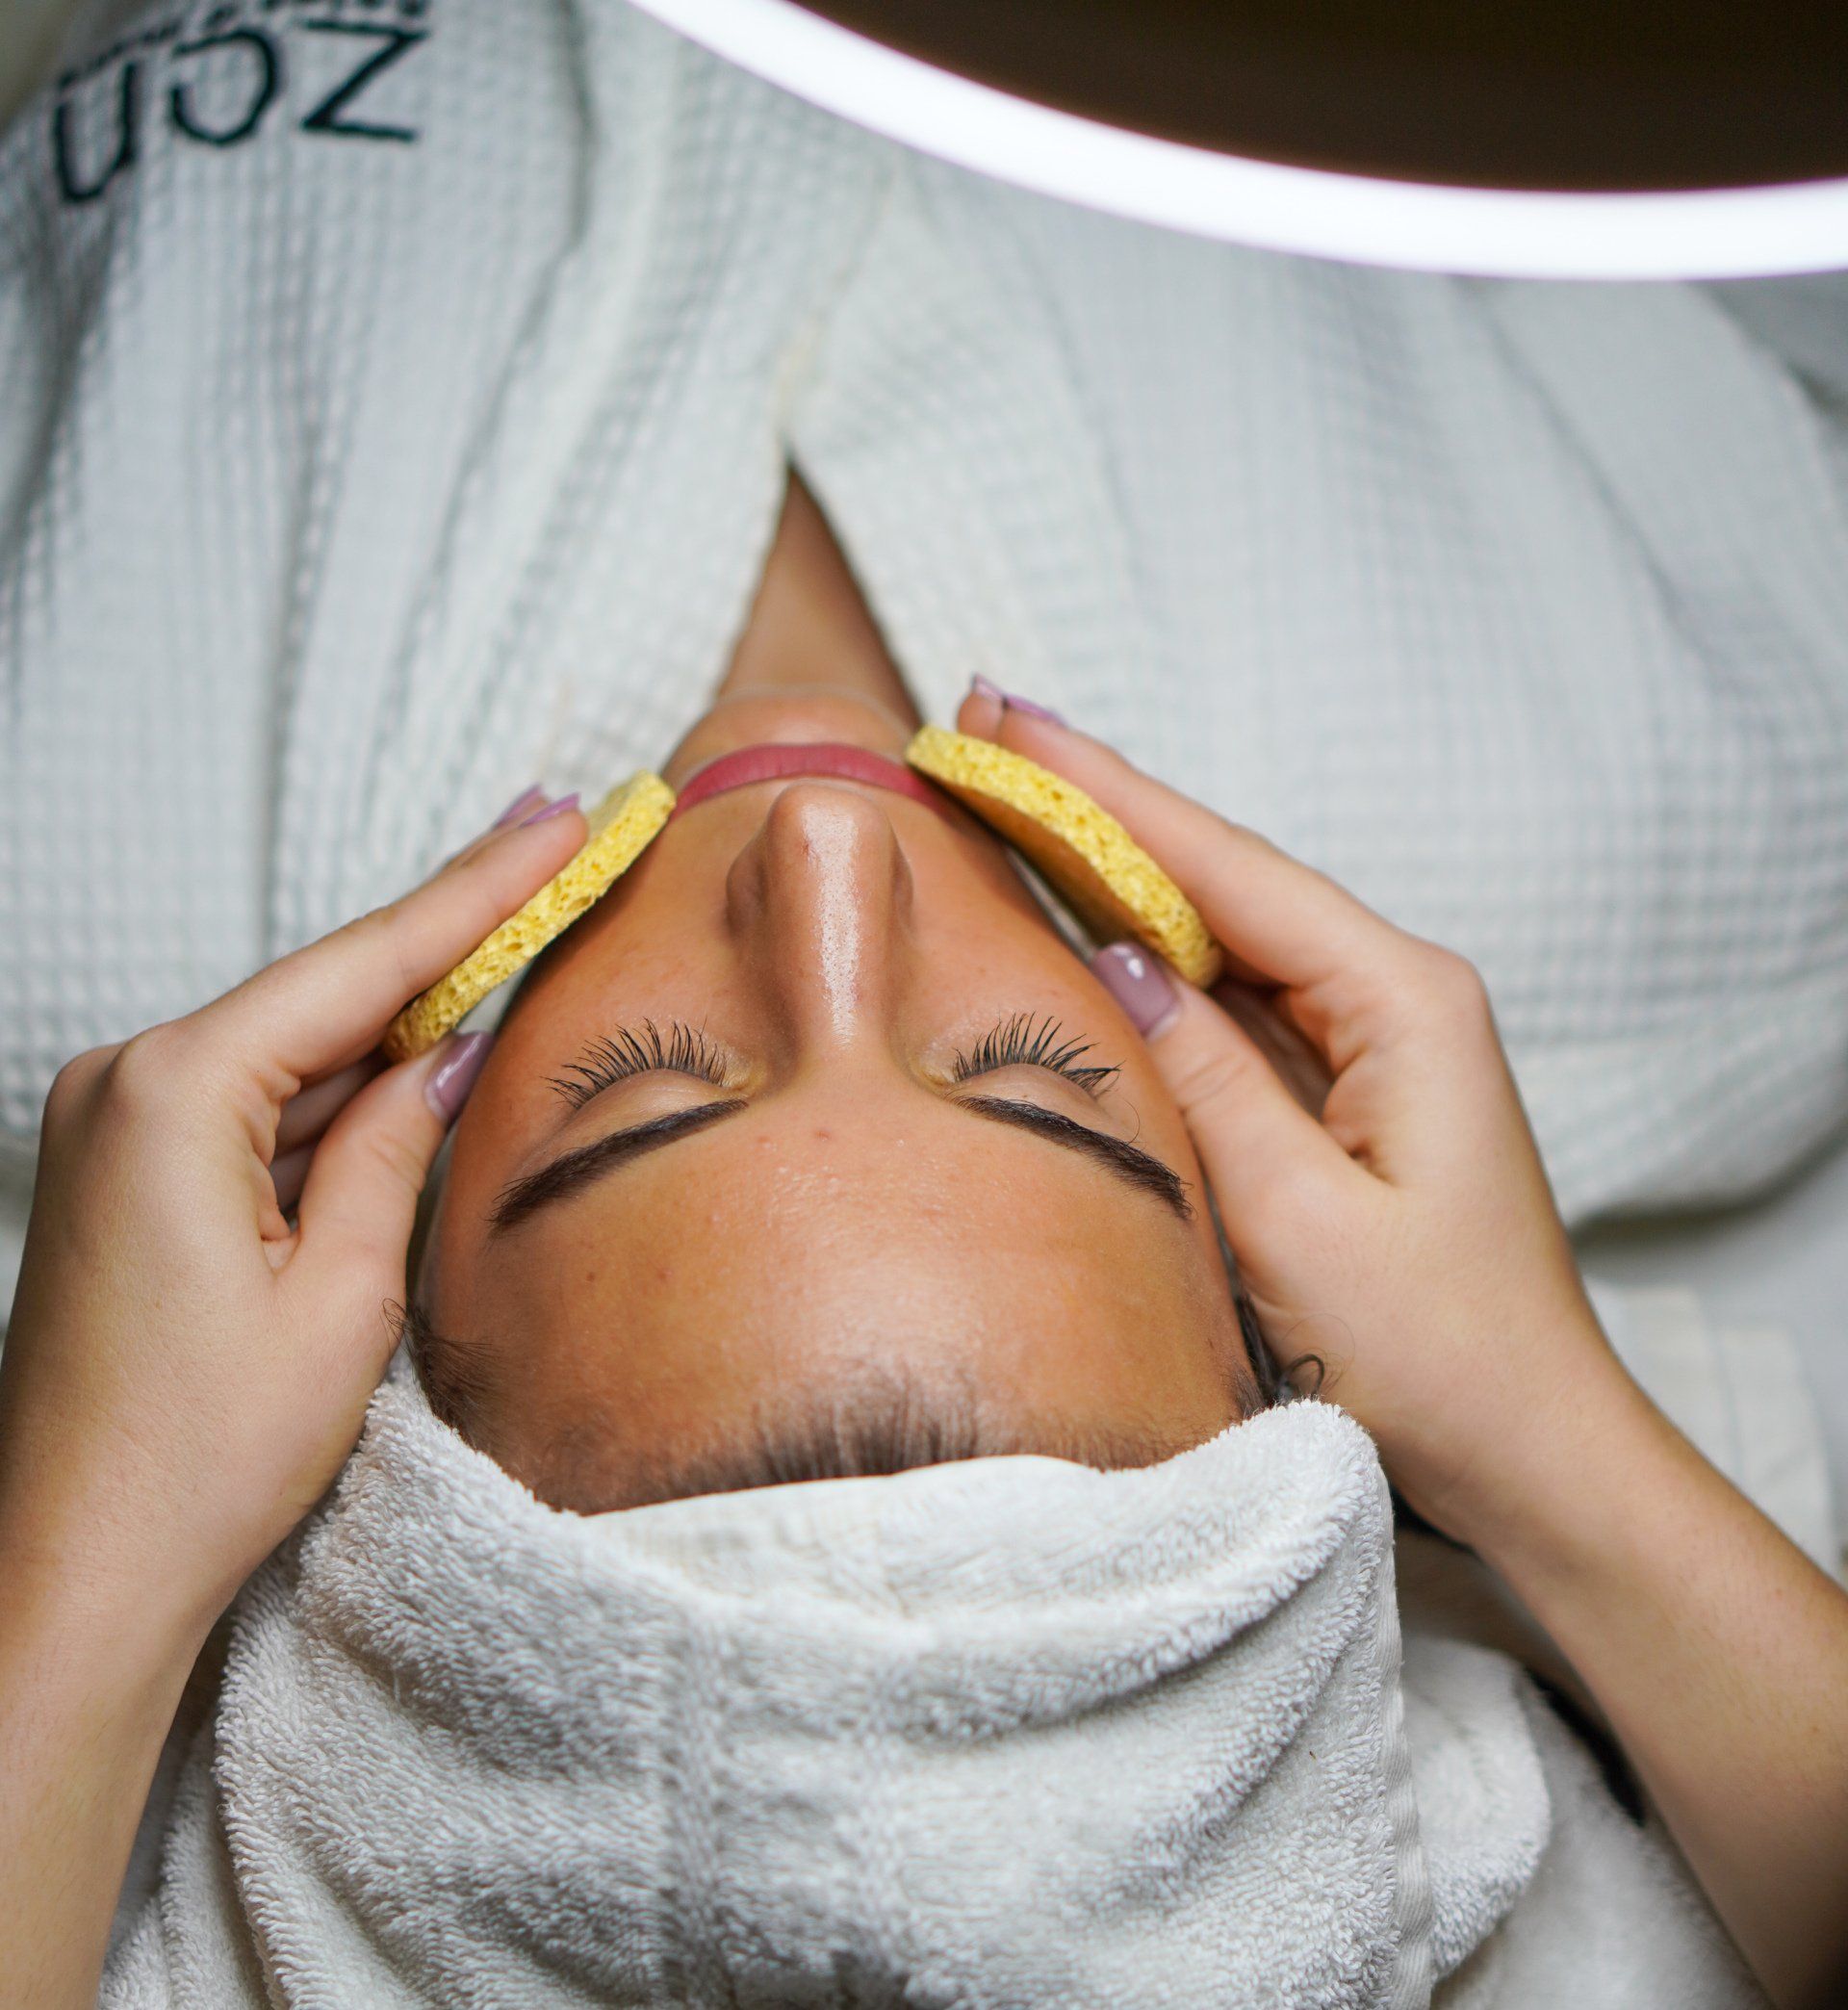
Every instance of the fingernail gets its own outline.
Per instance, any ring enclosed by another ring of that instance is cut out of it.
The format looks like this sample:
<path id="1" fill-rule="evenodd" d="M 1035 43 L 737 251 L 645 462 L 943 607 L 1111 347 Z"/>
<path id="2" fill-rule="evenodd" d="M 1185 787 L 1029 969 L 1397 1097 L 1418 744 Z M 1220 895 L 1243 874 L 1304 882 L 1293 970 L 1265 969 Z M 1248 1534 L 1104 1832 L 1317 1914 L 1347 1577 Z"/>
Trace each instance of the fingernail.
<path id="1" fill-rule="evenodd" d="M 490 828 L 498 830 L 520 821 L 532 810 L 546 801 L 543 789 L 536 785 L 528 787 L 513 800 L 494 821 Z"/>
<path id="2" fill-rule="evenodd" d="M 574 790 L 521 819 L 521 827 L 526 827 L 558 815 L 576 808 L 579 801 L 579 793 Z"/>
<path id="3" fill-rule="evenodd" d="M 1164 1030 L 1178 1013 L 1179 997 L 1175 983 L 1159 958 L 1137 944 L 1120 941 L 1098 952 L 1091 961 L 1091 969 L 1142 1035 L 1150 1039 Z"/>
<path id="4" fill-rule="evenodd" d="M 1008 697 L 1000 688 L 985 676 L 978 674 L 972 677 L 968 695 L 990 701 L 1005 708 Z"/>
<path id="5" fill-rule="evenodd" d="M 1067 723 L 1061 714 L 1051 709 L 1020 696 L 1001 693 L 1003 706 L 1026 716 L 1064 727 Z"/>
<path id="6" fill-rule="evenodd" d="M 440 1120 L 447 1124 L 453 1121 L 463 1106 L 487 1059 L 494 1036 L 488 1032 L 454 1035 L 448 1052 L 430 1075 L 425 1086 L 426 1101 Z"/>

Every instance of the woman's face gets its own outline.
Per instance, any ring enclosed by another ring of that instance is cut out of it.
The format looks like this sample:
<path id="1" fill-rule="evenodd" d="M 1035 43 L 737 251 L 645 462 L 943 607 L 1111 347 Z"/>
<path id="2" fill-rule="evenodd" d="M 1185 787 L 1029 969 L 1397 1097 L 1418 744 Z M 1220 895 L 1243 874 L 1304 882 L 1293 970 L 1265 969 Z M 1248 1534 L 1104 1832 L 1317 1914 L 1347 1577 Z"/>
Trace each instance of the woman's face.
<path id="1" fill-rule="evenodd" d="M 996 842 L 975 822 L 869 784 L 807 778 L 745 785 L 679 813 L 621 884 L 534 969 L 462 1117 L 420 1288 L 426 1318 L 469 1360 L 471 1436 L 510 1471 L 560 1505 L 604 1506 L 674 1491 L 673 1474 L 820 1406 L 834 1411 L 869 1383 L 951 1392 L 978 1412 L 984 1445 L 1025 1450 L 1132 1438 L 1155 1456 L 1213 1434 L 1242 1411 L 1237 1322 L 1194 1158 L 1179 1116 L 1127 1019 L 1048 924 Z M 906 732 L 867 700 L 819 689 L 722 702 L 681 742 L 664 771 L 677 786 L 715 756 L 757 742 L 845 741 L 897 756 Z"/>

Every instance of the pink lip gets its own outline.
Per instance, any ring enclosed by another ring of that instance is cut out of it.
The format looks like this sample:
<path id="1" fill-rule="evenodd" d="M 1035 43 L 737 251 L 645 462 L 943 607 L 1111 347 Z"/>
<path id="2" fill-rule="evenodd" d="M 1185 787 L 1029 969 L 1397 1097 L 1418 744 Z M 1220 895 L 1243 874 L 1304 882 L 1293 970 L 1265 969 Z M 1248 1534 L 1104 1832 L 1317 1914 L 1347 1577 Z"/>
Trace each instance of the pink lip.
<path id="1" fill-rule="evenodd" d="M 915 772 L 896 760 L 848 743 L 762 743 L 737 749 L 699 766 L 678 792 L 675 816 L 706 800 L 755 783 L 800 777 L 834 777 L 888 789 L 929 807 L 951 821 L 948 808 L 938 793 Z"/>

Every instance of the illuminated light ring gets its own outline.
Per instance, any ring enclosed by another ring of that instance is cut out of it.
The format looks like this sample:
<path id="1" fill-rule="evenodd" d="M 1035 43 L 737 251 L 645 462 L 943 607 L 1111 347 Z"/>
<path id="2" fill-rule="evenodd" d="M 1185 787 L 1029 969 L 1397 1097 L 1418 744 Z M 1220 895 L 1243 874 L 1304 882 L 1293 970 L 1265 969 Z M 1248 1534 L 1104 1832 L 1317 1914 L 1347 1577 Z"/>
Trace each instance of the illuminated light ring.
<path id="1" fill-rule="evenodd" d="M 1417 271 L 1535 279 L 1739 278 L 1848 268 L 1848 178 L 1745 189 L 1604 193 L 1502 191 L 1391 181 L 1257 161 L 1154 138 L 1012 96 L 896 51 L 785 0 L 634 0 L 643 11 L 723 58 L 815 105 L 918 150 L 1006 182 L 1128 219 L 1272 250 Z"/>

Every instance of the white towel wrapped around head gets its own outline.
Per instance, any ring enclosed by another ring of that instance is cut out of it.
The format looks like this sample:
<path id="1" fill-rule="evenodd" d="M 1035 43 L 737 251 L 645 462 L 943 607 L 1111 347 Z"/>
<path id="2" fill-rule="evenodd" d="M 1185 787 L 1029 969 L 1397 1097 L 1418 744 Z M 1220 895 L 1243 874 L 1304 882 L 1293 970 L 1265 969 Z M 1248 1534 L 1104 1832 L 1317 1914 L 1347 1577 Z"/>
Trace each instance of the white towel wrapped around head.
<path id="1" fill-rule="evenodd" d="M 1415 2005 L 1508 1914 L 1544 1855 L 1548 1791 L 1510 1667 L 1479 1654 L 1426 1685 L 1441 1851 L 1426 1852 L 1401 1702 L 1389 1498 L 1371 1441 L 1340 1410 L 1307 1402 L 1267 1412 L 1160 1466 L 1106 1473 L 1044 1457 L 1008 1457 L 702 1498 L 587 1518 L 552 1510 L 438 1422 L 402 1363 L 377 1396 L 363 1443 L 326 1507 L 244 1592 L 215 1728 L 191 1754 L 168 1833 L 160 1892 L 117 1950 L 103 1992 L 108 2004 L 463 2004 Z"/>

